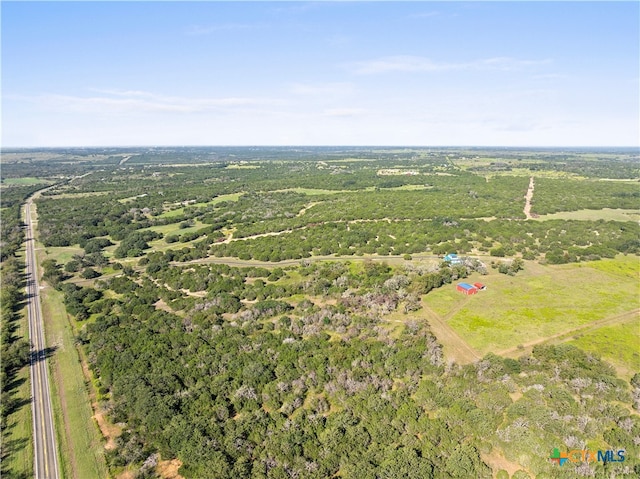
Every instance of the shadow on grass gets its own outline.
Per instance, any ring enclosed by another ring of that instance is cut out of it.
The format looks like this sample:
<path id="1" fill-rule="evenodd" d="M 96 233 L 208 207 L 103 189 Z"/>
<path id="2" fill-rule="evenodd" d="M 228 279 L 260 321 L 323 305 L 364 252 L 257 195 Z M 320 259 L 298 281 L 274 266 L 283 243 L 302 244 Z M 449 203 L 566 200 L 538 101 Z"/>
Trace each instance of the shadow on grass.
<path id="1" fill-rule="evenodd" d="M 17 472 L 8 466 L 5 460 L 5 455 L 3 451 L 2 456 L 2 466 L 0 469 L 0 477 L 11 479 L 30 479 L 34 476 L 26 472 Z M 5 444 L 3 448 L 9 448 L 9 445 Z M 21 442 L 26 440 L 22 438 Z"/>
<path id="2" fill-rule="evenodd" d="M 8 463 L 9 458 L 25 449 L 30 444 L 30 439 L 25 437 L 11 439 L 12 431 L 16 424 L 15 420 L 11 422 L 7 419 L 32 401 L 28 398 L 15 397 L 15 391 L 18 386 L 24 383 L 27 379 L 14 380 L 8 385 L 12 386 L 11 391 L 5 390 L 3 400 L 3 418 L 4 426 L 2 430 L 2 445 L 0 455 L 0 477 L 4 478 L 19 479 L 27 479 L 31 477 L 30 472 L 16 472 Z"/>

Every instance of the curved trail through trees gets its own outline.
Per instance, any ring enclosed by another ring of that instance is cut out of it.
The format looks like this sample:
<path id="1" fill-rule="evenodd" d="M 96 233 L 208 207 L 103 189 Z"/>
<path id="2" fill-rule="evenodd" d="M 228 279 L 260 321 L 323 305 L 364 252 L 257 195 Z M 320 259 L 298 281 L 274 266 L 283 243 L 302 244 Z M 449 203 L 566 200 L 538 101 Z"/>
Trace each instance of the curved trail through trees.
<path id="1" fill-rule="evenodd" d="M 351 261 L 355 262 L 360 261 L 384 262 L 393 263 L 401 263 L 405 262 L 404 255 L 366 256 L 357 256 L 353 255 L 345 256 L 334 256 L 330 255 L 324 256 L 311 256 L 306 258 L 281 260 L 277 262 L 263 261 L 251 259 L 245 260 L 233 257 L 217 257 L 211 255 L 205 258 L 195 259 L 183 262 L 176 261 L 172 261 L 171 264 L 176 265 L 201 264 L 224 264 L 229 266 L 242 267 L 273 267 L 294 266 L 299 265 L 305 261 L 313 262 L 324 261 Z M 413 256 L 414 260 L 441 260 L 441 257 L 436 255 L 415 254 Z"/>
<path id="2" fill-rule="evenodd" d="M 121 161 L 119 162 L 119 166 L 121 166 L 127 162 L 133 155 L 131 155 L 123 157 Z"/>

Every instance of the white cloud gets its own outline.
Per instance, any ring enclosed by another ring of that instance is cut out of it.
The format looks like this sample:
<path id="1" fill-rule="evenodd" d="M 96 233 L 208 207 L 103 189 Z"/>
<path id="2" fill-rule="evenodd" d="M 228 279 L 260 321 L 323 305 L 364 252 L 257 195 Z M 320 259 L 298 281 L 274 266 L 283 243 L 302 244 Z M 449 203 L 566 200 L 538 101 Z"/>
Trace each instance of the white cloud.
<path id="1" fill-rule="evenodd" d="M 281 100 L 264 98 L 238 97 L 204 98 L 194 98 L 175 96 L 164 96 L 142 91 L 102 90 L 91 90 L 103 94 L 98 96 L 80 96 L 53 94 L 48 94 L 24 99 L 37 103 L 50 110 L 85 112 L 116 113 L 133 113 L 140 112 L 197 113 L 225 109 L 244 108 L 278 104 Z"/>
<path id="2" fill-rule="evenodd" d="M 425 12 L 415 13 L 410 15 L 409 18 L 430 18 L 435 17 L 440 15 L 442 14 L 438 11 L 427 11 L 429 12 Z"/>
<path id="3" fill-rule="evenodd" d="M 352 92 L 353 88 L 353 84 L 346 82 L 329 82 L 327 83 L 294 83 L 291 87 L 291 93 L 298 95 L 315 95 L 319 96 L 332 95 L 340 95 Z"/>
<path id="4" fill-rule="evenodd" d="M 384 73 L 391 72 L 439 72 L 457 70 L 503 70 L 501 71 L 513 70 L 536 66 L 549 63 L 551 60 L 519 60 L 507 57 L 496 57 L 476 60 L 469 62 L 450 63 L 446 62 L 436 62 L 426 57 L 405 55 L 391 56 L 367 61 L 357 62 L 351 65 L 351 69 L 354 73 L 363 75 Z"/>
<path id="5" fill-rule="evenodd" d="M 89 88 L 88 90 L 93 92 L 98 93 L 116 96 L 133 97 L 153 97 L 154 94 L 146 91 L 132 90 L 103 89 L 95 88 Z"/>
<path id="6" fill-rule="evenodd" d="M 367 113 L 367 110 L 360 108 L 332 108 L 324 110 L 324 116 L 331 117 L 350 117 L 359 116 Z"/>
<path id="7" fill-rule="evenodd" d="M 568 75 L 556 73 L 547 73 L 549 74 L 544 74 L 534 75 L 532 78 L 535 80 L 558 80 L 569 79 Z"/>
<path id="8" fill-rule="evenodd" d="M 450 69 L 450 65 L 438 64 L 427 58 L 414 56 L 392 56 L 390 57 L 385 57 L 373 60 L 358 62 L 354 64 L 354 73 L 361 74 L 373 74 L 397 71 L 405 72 L 426 71 L 440 71 Z"/>

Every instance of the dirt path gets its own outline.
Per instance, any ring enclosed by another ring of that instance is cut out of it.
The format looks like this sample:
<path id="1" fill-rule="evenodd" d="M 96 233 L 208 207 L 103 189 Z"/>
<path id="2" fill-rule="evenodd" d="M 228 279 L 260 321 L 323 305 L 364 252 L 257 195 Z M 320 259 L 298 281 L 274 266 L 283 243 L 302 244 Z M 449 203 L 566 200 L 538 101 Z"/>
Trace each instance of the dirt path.
<path id="1" fill-rule="evenodd" d="M 533 187 L 534 189 L 533 175 L 529 180 L 529 188 L 527 189 L 527 193 L 524 197 L 524 214 L 527 218 L 529 220 L 533 218 L 531 215 L 531 200 L 533 197 Z"/>
<path id="2" fill-rule="evenodd" d="M 533 196 L 534 190 L 534 177 L 530 177 L 530 181 L 529 186 L 527 192 L 525 196 L 525 200 L 524 213 L 527 219 L 532 219 L 533 217 L 531 214 L 531 201 Z"/>
<path id="3" fill-rule="evenodd" d="M 297 216 L 301 216 L 305 214 L 307 210 L 318 204 L 320 204 L 320 202 L 311 202 L 310 204 L 302 208 L 297 215 Z"/>
<path id="4" fill-rule="evenodd" d="M 210 256 L 185 262 L 172 262 L 173 265 L 204 264 L 225 264 L 230 266 L 245 267 L 252 267 L 256 266 L 267 267 L 278 267 L 299 265 L 306 260 L 310 262 L 325 261 L 349 261 L 353 262 L 364 261 L 380 261 L 392 264 L 401 264 L 405 262 L 404 255 L 372 256 L 357 256 L 353 255 L 345 256 L 328 256 L 312 256 L 307 258 L 284 260 L 277 262 L 268 262 L 256 260 L 243 260 L 232 257 L 222 257 Z M 438 255 L 414 254 L 413 259 L 417 261 L 422 260 L 439 260 L 441 259 Z"/>
<path id="5" fill-rule="evenodd" d="M 440 316 L 423 303 L 423 310 L 426 314 L 425 318 L 429 323 L 433 333 L 442 344 L 445 352 L 445 357 L 453 359 L 460 364 L 466 364 L 474 362 L 480 359 L 478 353 L 469 346 L 446 322 Z"/>
<path id="6" fill-rule="evenodd" d="M 640 312 L 640 309 L 635 309 L 630 311 L 589 323 L 575 328 L 569 329 L 557 334 L 525 343 L 518 347 L 514 347 L 495 353 L 499 355 L 508 355 L 516 353 L 519 355 L 529 348 L 556 339 L 569 335 L 573 336 L 574 333 L 589 329 L 593 329 L 602 326 L 625 322 L 636 318 Z M 572 340 L 571 336 L 565 340 Z"/>
<path id="7" fill-rule="evenodd" d="M 293 231 L 297 231 L 306 229 L 307 226 L 294 229 L 289 229 L 273 232 L 262 233 L 248 236 L 244 237 L 240 237 L 234 238 L 232 234 L 226 239 L 221 243 L 229 243 L 233 241 L 245 241 L 263 237 L 278 236 L 288 233 L 292 233 Z"/>

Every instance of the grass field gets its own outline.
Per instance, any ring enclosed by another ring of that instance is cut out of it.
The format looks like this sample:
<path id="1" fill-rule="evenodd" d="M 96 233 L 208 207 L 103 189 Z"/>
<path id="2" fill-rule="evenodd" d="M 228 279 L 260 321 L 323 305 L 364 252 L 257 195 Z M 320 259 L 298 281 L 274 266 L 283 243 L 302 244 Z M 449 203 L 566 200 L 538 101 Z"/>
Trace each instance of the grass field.
<path id="1" fill-rule="evenodd" d="M 289 188 L 285 189 L 275 190 L 272 192 L 293 192 L 310 196 L 325 195 L 329 195 L 341 193 L 349 192 L 349 190 L 335 190 L 321 189 L 307 188 L 297 187 L 295 188 Z"/>
<path id="2" fill-rule="evenodd" d="M 52 259 L 56 261 L 60 264 L 64 264 L 72 260 L 74 255 L 84 255 L 84 249 L 79 247 L 70 246 L 68 247 L 49 247 L 43 248 L 47 257 L 43 259 Z"/>
<path id="3" fill-rule="evenodd" d="M 66 478 L 103 478 L 108 477 L 101 436 L 92 418 L 93 414 L 90 404 L 87 389 L 74 339 L 74 334 L 65 311 L 61 293 L 47 287 L 41 293 L 44 317 L 47 321 L 47 344 L 57 348 L 51 359 L 51 375 L 52 397 L 62 474 Z"/>
<path id="4" fill-rule="evenodd" d="M 159 215 L 160 218 L 169 218 L 182 215 L 184 212 L 185 208 L 199 208 L 217 204 L 224 201 L 236 201 L 245 193 L 234 193 L 230 194 L 222 195 L 216 197 L 208 202 L 191 204 L 187 206 L 167 211 Z"/>
<path id="5" fill-rule="evenodd" d="M 2 185 L 29 185 L 43 183 L 50 183 L 47 180 L 33 177 L 25 177 L 21 178 L 2 178 Z"/>
<path id="6" fill-rule="evenodd" d="M 573 220 L 582 220 L 595 221 L 599 220 L 614 221 L 640 221 L 640 210 L 616 209 L 605 208 L 598 210 L 591 210 L 587 209 L 569 212 L 561 212 L 539 216 L 535 220 L 541 221 L 554 219 Z"/>
<path id="7" fill-rule="evenodd" d="M 202 228 L 207 225 L 199 221 L 196 221 L 194 226 L 186 228 L 180 228 L 179 223 L 173 223 L 165 225 L 158 226 L 154 226 L 146 228 L 141 231 L 150 230 L 159 233 L 161 233 L 165 236 L 176 235 L 180 235 L 186 233 L 190 233 Z M 158 241 L 164 242 L 164 238 Z"/>
<path id="8" fill-rule="evenodd" d="M 249 164 L 230 164 L 226 166 L 226 169 L 259 169 L 261 165 Z"/>
<path id="9" fill-rule="evenodd" d="M 487 290 L 468 297 L 456 291 L 454 285 L 446 286 L 430 293 L 425 299 L 425 303 L 451 326 L 469 345 L 482 354 L 501 351 L 544 338 L 606 318 L 638 308 L 640 301 L 636 279 L 613 274 L 588 264 L 553 266 L 543 266 L 528 261 L 524 270 L 514 277 L 500 274 L 492 270 L 489 275 L 468 278 L 467 282 L 479 280 L 487 285 Z M 631 268 L 631 263 L 622 258 L 623 270 Z M 613 267 L 605 262 L 607 269 Z"/>
<path id="10" fill-rule="evenodd" d="M 11 471 L 17 477 L 21 477 L 28 478 L 33 476 L 33 469 L 34 461 L 32 419 L 31 405 L 29 401 L 31 396 L 30 386 L 29 367 L 25 366 L 16 376 L 16 380 L 20 383 L 13 397 L 28 402 L 8 417 L 7 426 L 3 434 L 4 443 L 3 450 L 9 454 L 6 457 L 6 468 Z"/>
<path id="11" fill-rule="evenodd" d="M 636 372 L 640 372 L 640 319 L 637 315 L 632 320 L 608 326 L 604 326 L 579 335 L 568 343 L 597 354 L 603 359 L 614 365 L 622 377 L 630 379 Z"/>
<path id="12" fill-rule="evenodd" d="M 626 256 L 620 255 L 613 259 L 604 259 L 597 261 L 586 263 L 585 266 L 599 270 L 606 273 L 627 278 L 635 279 L 636 281 L 640 279 L 640 258 L 632 255 Z"/>

